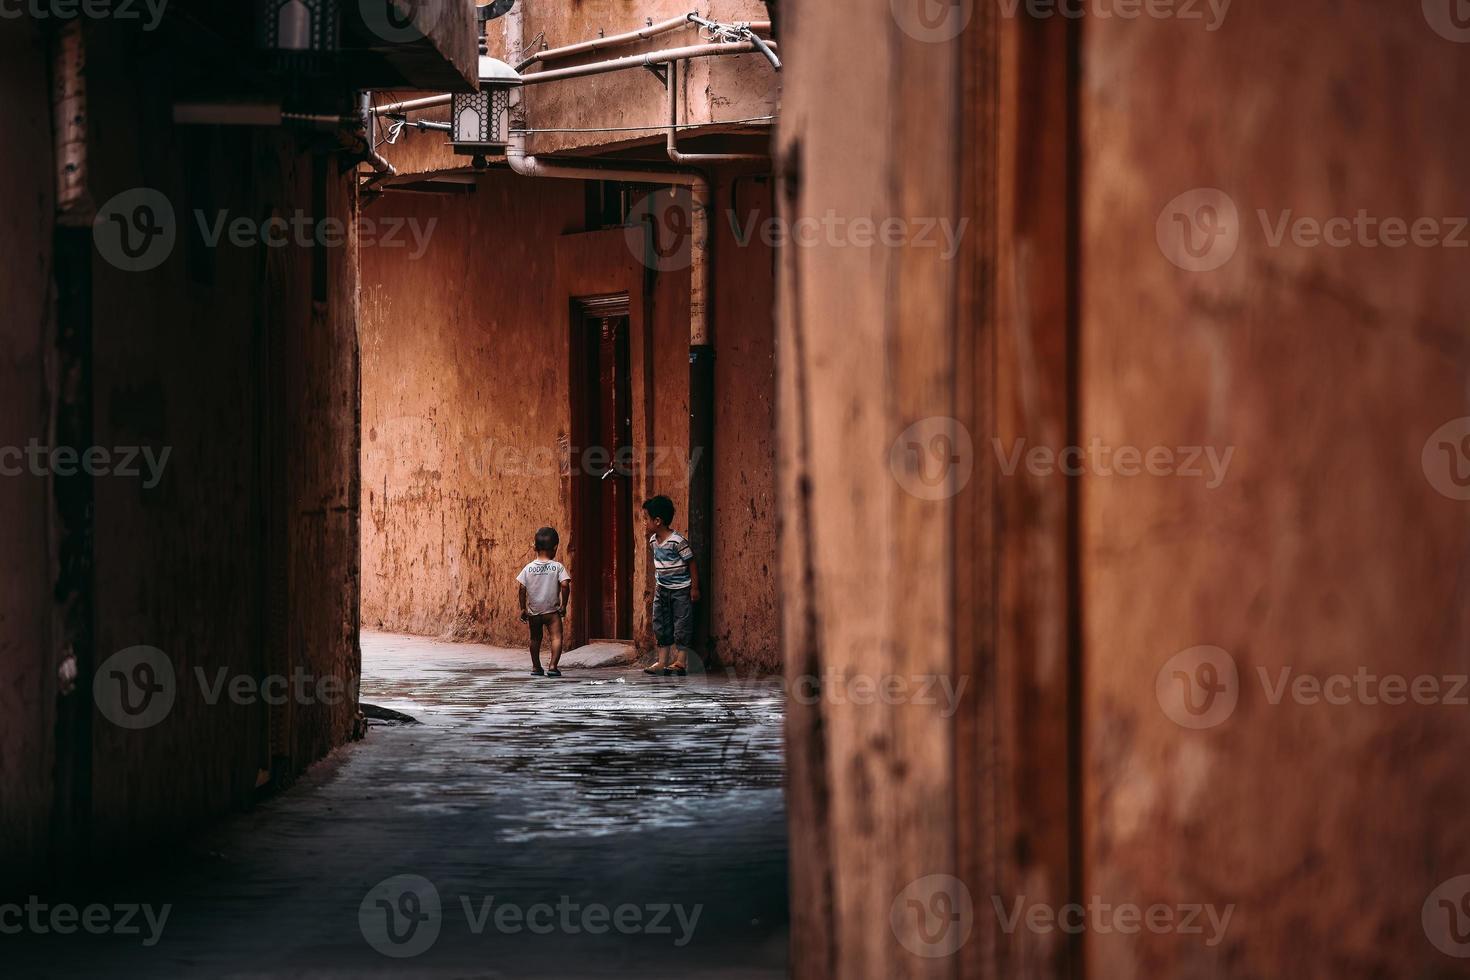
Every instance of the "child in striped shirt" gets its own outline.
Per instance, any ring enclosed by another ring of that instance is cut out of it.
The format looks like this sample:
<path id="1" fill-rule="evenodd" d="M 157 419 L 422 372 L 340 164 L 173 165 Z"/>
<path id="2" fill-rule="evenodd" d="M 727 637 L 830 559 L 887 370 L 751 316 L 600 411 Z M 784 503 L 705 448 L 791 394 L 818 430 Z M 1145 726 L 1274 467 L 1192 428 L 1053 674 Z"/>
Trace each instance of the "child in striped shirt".
<path id="1" fill-rule="evenodd" d="M 643 507 L 655 569 L 655 593 L 653 605 L 653 622 L 658 654 L 657 662 L 644 672 L 653 675 L 687 674 L 687 650 L 692 641 L 693 603 L 700 601 L 699 574 L 694 554 L 687 540 L 670 526 L 675 514 L 674 504 L 668 496 L 658 495 L 644 502 Z"/>

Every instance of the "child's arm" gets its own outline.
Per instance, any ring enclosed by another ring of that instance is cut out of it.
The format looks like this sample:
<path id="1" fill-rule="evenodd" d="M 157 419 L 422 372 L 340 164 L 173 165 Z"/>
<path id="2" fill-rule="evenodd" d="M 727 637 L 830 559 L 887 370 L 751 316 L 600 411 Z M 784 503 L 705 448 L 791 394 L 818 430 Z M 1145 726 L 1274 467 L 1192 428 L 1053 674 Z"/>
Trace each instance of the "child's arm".
<path id="1" fill-rule="evenodd" d="M 701 597 L 699 572 L 696 560 L 691 556 L 687 561 L 688 570 L 690 575 L 691 582 L 690 589 L 690 595 L 691 601 L 696 602 L 700 601 Z"/>
<path id="2" fill-rule="evenodd" d="M 569 578 L 561 580 L 560 587 L 560 612 L 564 617 L 569 607 L 569 599 L 571 587 L 571 582 Z"/>
<path id="3" fill-rule="evenodd" d="M 528 621 L 529 617 L 527 605 L 528 599 L 526 586 L 518 583 L 520 614 L 520 619 L 524 622 Z"/>

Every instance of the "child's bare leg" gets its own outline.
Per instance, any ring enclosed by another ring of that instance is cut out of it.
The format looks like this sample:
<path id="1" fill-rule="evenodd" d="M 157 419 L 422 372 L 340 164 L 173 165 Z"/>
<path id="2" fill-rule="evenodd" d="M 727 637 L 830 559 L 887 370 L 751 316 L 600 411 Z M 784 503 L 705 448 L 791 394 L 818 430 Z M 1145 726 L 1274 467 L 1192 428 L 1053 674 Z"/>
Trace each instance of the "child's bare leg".
<path id="1" fill-rule="evenodd" d="M 560 616 L 552 618 L 548 626 L 550 649 L 550 661 L 549 668 L 553 670 L 558 669 L 561 656 L 563 652 L 563 622 Z"/>
<path id="2" fill-rule="evenodd" d="M 542 672 L 542 665 L 540 655 L 542 643 L 543 627 L 538 618 L 533 618 L 530 623 L 530 651 L 533 668 L 536 672 Z"/>

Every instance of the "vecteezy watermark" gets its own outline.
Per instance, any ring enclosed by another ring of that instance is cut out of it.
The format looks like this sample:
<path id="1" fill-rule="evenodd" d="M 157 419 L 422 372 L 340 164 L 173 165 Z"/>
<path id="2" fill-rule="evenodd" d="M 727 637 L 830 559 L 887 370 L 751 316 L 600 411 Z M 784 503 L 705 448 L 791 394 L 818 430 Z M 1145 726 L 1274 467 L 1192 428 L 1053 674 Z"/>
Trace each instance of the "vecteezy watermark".
<path id="1" fill-rule="evenodd" d="M 493 438 L 467 444 L 450 440 L 433 418 L 421 416 L 397 416 L 367 425 L 363 448 L 373 457 L 400 468 L 396 476 L 409 475 L 422 469 L 437 470 L 451 457 L 479 477 L 557 477 L 588 476 L 600 479 L 641 476 L 690 478 L 704 457 L 704 447 L 665 446 L 578 446 L 565 439 L 553 444 L 504 443 Z"/>
<path id="2" fill-rule="evenodd" d="M 1470 6 L 1463 0 L 1421 0 L 1422 11 L 1429 27 L 1442 37 L 1455 43 L 1470 43 Z"/>
<path id="3" fill-rule="evenodd" d="M 1023 16 L 1042 21 L 1058 17 L 1066 19 L 1133 20 L 1144 18 L 1202 22 L 1207 32 L 1218 31 L 1222 25 L 1234 0 L 998 0 L 999 16 L 1012 19 Z M 896 22 L 905 33 L 916 40 L 932 43 L 947 42 L 960 35 L 973 20 L 974 0 L 890 0 L 891 9 Z"/>
<path id="4" fill-rule="evenodd" d="M 71 935 L 80 932 L 92 935 L 140 936 L 142 947 L 155 947 L 161 939 L 172 909 L 171 903 L 156 906 L 141 903 L 91 904 L 80 906 L 67 903 L 47 903 L 32 894 L 23 905 L 16 903 L 0 903 L 0 935 L 18 935 L 24 933 L 36 935 Z"/>
<path id="5" fill-rule="evenodd" d="M 358 916 L 360 930 L 364 938 L 377 952 L 392 958 L 409 958 L 427 951 L 437 940 L 443 925 L 442 903 L 438 890 L 432 882 L 418 875 L 405 874 L 391 877 L 380 882 L 367 892 L 360 904 Z"/>
<path id="6" fill-rule="evenodd" d="M 878 676 L 860 673 L 854 674 L 834 668 L 819 674 L 808 674 L 785 680 L 788 698 L 797 703 L 808 706 L 818 704 L 869 706 L 874 705 L 913 705 L 939 708 L 940 717 L 949 718 L 956 713 L 969 681 L 967 676 L 954 677 L 947 674 L 886 674 Z"/>
<path id="7" fill-rule="evenodd" d="M 974 924 L 974 911 L 971 893 L 963 881 L 948 874 L 930 874 L 909 883 L 895 898 L 890 908 L 889 926 L 901 945 L 911 953 L 924 958 L 941 958 L 954 954 L 968 941 Z"/>
<path id="8" fill-rule="evenodd" d="M 1463 417 L 1444 423 L 1425 441 L 1421 456 L 1422 469 L 1430 485 L 1440 494 L 1450 499 L 1462 501 L 1470 500 L 1470 417 Z"/>
<path id="9" fill-rule="evenodd" d="M 1317 216 L 1299 215 L 1292 209 L 1277 210 L 1258 209 L 1254 212 L 1261 231 L 1261 242 L 1265 247 L 1390 249 L 1470 249 L 1470 216 L 1383 216 L 1361 208 L 1353 215 Z M 1213 187 L 1190 190 L 1166 204 L 1156 223 L 1156 239 L 1162 254 L 1172 263 L 1185 271 L 1202 272 L 1218 270 L 1232 259 L 1239 248 L 1245 229 L 1237 204 L 1227 193 Z"/>
<path id="10" fill-rule="evenodd" d="M 1119 476 L 1129 478 L 1143 475 L 1205 480 L 1206 489 L 1216 489 L 1223 484 L 1235 451 L 1233 446 L 1222 451 L 1212 446 L 1154 446 L 1145 449 L 1133 446 L 1114 447 L 1105 445 L 1099 437 L 1093 437 L 1086 447 L 1070 446 L 1058 451 L 1046 446 L 1033 446 L 1028 449 L 1026 439 L 1016 440 L 1008 450 L 998 437 L 992 441 L 1001 472 L 1012 477 L 1023 464 L 1030 475 L 1045 477 L 1058 473 L 1070 477 L 1089 475 L 1101 477 Z"/>
<path id="11" fill-rule="evenodd" d="M 96 20 L 113 20 L 123 22 L 143 21 L 142 31 L 155 31 L 161 23 L 169 0 L 0 0 L 0 20 L 31 18 L 37 20 L 70 20 L 81 18 Z"/>
<path id="12" fill-rule="evenodd" d="M 1299 671 L 1291 664 L 1272 668 L 1258 665 L 1252 673 L 1260 685 L 1265 704 L 1276 707 L 1287 701 L 1298 706 L 1423 706 L 1470 707 L 1470 674 L 1380 674 L 1361 664 L 1351 673 L 1338 672 L 1325 674 Z M 1201 646 L 1173 655 L 1156 676 L 1156 696 L 1165 714 L 1182 728 L 1203 729 L 1219 726 L 1233 714 L 1243 689 L 1235 658 L 1219 647 Z"/>
<path id="13" fill-rule="evenodd" d="M 481 936 L 490 931 L 507 936 L 526 933 L 543 936 L 554 935 L 605 934 L 667 936 L 674 947 L 686 947 L 692 939 L 704 907 L 668 903 L 624 904 L 581 903 L 564 894 L 556 903 L 543 902 L 527 905 L 498 901 L 494 895 L 460 895 L 456 904 L 471 935 Z M 436 885 L 422 876 L 406 874 L 385 879 L 370 890 L 359 905 L 359 925 L 365 940 L 379 953 L 396 959 L 421 955 L 433 946 L 441 931 L 446 912 Z"/>
<path id="14" fill-rule="evenodd" d="M 1222 27 L 1234 0 L 999 0 L 1002 15 L 1010 19 L 1022 14 L 1034 19 L 1042 20 L 1058 17 L 1067 19 L 1132 20 L 1143 18 L 1159 20 L 1201 21 L 1206 32 L 1215 32 Z"/>
<path id="15" fill-rule="evenodd" d="M 648 447 L 641 455 L 636 447 L 624 446 L 614 449 L 604 446 L 541 446 L 526 448 L 516 445 L 491 443 L 483 454 L 471 457 L 471 465 L 478 471 L 497 476 L 561 476 L 584 475 L 605 479 L 615 476 L 632 477 L 640 473 L 653 476 L 683 476 L 687 479 L 696 470 L 705 450 L 701 446 L 690 453 L 683 447 L 658 446 Z"/>
<path id="16" fill-rule="evenodd" d="M 193 231 L 204 247 L 213 249 L 227 245 L 237 248 L 342 248 L 351 241 L 354 228 L 360 248 L 407 249 L 406 259 L 417 260 L 425 254 L 439 218 L 423 220 L 416 218 L 358 216 L 354 221 L 337 217 L 315 218 L 298 209 L 288 214 L 276 214 L 262 219 L 232 215 L 227 209 L 208 212 L 198 208 L 192 212 Z M 95 244 L 104 261 L 125 272 L 143 272 L 158 268 L 173 254 L 180 233 L 173 204 L 162 192 L 151 188 L 136 188 L 114 196 L 99 209 L 93 224 Z"/>
<path id="17" fill-rule="evenodd" d="M 1421 910 L 1421 923 L 1426 936 L 1434 947 L 1446 955 L 1457 958 L 1470 958 L 1470 874 L 1452 877 L 1439 885 L 1426 897 Z"/>
<path id="18" fill-rule="evenodd" d="M 1205 272 L 1221 268 L 1233 258 L 1238 247 L 1241 233 L 1239 213 L 1234 200 L 1223 191 L 1215 188 L 1199 188 L 1180 195 L 1165 205 L 1156 222 L 1156 241 L 1165 258 L 1184 271 Z"/>
<path id="19" fill-rule="evenodd" d="M 1127 902 L 1112 904 L 1095 895 L 1085 903 L 1070 903 L 1057 907 L 1028 901 L 1024 895 L 1007 902 L 997 895 L 992 897 L 992 903 L 1002 931 L 1010 935 L 1020 927 L 1037 934 L 1047 934 L 1057 931 L 1071 935 L 1084 933 L 1133 935 L 1145 931 L 1158 935 L 1202 936 L 1204 946 L 1214 947 L 1223 941 L 1235 908 L 1233 902 L 1220 908 L 1210 903 L 1152 904 L 1145 906 Z"/>
<path id="20" fill-rule="evenodd" d="M 80 474 L 97 477 L 143 478 L 144 489 L 153 489 L 158 486 L 171 453 L 171 446 L 156 451 L 151 447 L 90 447 L 85 449 L 46 446 L 33 436 L 25 447 L 0 445 L 0 476 L 9 477 L 28 475 L 40 477 L 51 476 L 69 477 Z M 140 459 L 146 469 L 146 475 L 138 466 Z"/>
<path id="21" fill-rule="evenodd" d="M 94 699 L 104 718 L 123 729 L 140 730 L 156 726 L 169 715 L 181 693 L 191 693 L 193 689 L 179 683 L 173 660 L 159 648 L 136 645 L 113 654 L 98 668 L 93 681 Z M 334 675 L 317 675 L 297 666 L 290 675 L 276 674 L 261 676 L 233 673 L 226 666 L 209 670 L 196 666 L 189 674 L 197 686 L 199 701 L 212 707 L 226 701 L 236 705 L 336 705 L 357 701 L 358 678 L 345 679 Z"/>
<path id="22" fill-rule="evenodd" d="M 964 490 L 972 478 L 975 460 L 973 440 L 967 427 L 957 419 L 946 417 L 929 417 L 912 424 L 899 434 L 889 449 L 889 469 L 901 487 L 911 495 L 924 500 L 935 501 L 951 498 Z"/>
<path id="23" fill-rule="evenodd" d="M 969 218 L 843 215 L 830 208 L 821 216 L 809 216 L 793 219 L 756 210 L 740 213 L 730 208 L 720 217 L 728 226 L 736 246 L 744 248 L 758 241 L 771 248 L 800 247 L 931 250 L 946 262 L 956 256 L 969 225 Z M 692 194 L 686 187 L 646 194 L 631 210 L 624 231 L 629 250 L 647 267 L 660 272 L 684 270 L 691 266 L 696 226 Z"/>
<path id="24" fill-rule="evenodd" d="M 742 217 L 732 210 L 726 213 L 736 242 L 743 248 L 757 237 L 770 248 L 797 247 L 925 249 L 937 250 L 940 258 L 946 261 L 955 258 L 970 221 L 968 217 L 957 220 L 937 217 L 888 217 L 880 219 L 869 216 L 846 217 L 829 208 L 822 217 L 803 217 L 793 221 L 782 216 L 763 216 L 755 211 Z"/>
<path id="25" fill-rule="evenodd" d="M 1207 729 L 1220 725 L 1234 713 L 1239 697 L 1239 676 L 1235 661 L 1225 649 L 1213 646 L 1198 646 L 1177 653 L 1166 662 L 1156 675 L 1155 688 L 1156 697 L 1165 715 L 1181 727 L 1192 729 Z"/>
<path id="26" fill-rule="evenodd" d="M 890 0 L 891 11 L 900 29 L 917 41 L 932 43 L 943 43 L 958 37 L 971 22 L 974 12 L 974 0 Z"/>
<path id="27" fill-rule="evenodd" d="M 431 35 L 442 16 L 446 6 L 452 0 L 357 0 L 363 23 L 376 35 L 386 41 L 397 44 L 414 43 Z"/>

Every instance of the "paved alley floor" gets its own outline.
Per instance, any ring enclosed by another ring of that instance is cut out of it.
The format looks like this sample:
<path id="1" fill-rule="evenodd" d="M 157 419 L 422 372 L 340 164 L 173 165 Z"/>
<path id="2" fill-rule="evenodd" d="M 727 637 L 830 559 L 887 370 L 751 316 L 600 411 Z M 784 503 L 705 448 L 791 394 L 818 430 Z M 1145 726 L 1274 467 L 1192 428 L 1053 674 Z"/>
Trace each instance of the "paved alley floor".
<path id="1" fill-rule="evenodd" d="M 560 680 L 531 677 L 525 652 L 365 632 L 363 700 L 414 716 L 421 725 L 374 725 L 365 741 L 341 749 L 287 791 L 191 841 L 157 877 L 115 884 L 101 901 L 172 906 L 154 946 L 145 914 L 139 936 L 51 937 L 37 949 L 0 939 L 6 975 L 278 977 L 757 977 L 785 975 L 788 918 L 781 695 L 773 686 L 710 678 L 651 678 L 628 666 L 623 648 L 602 646 L 572 652 Z"/>

